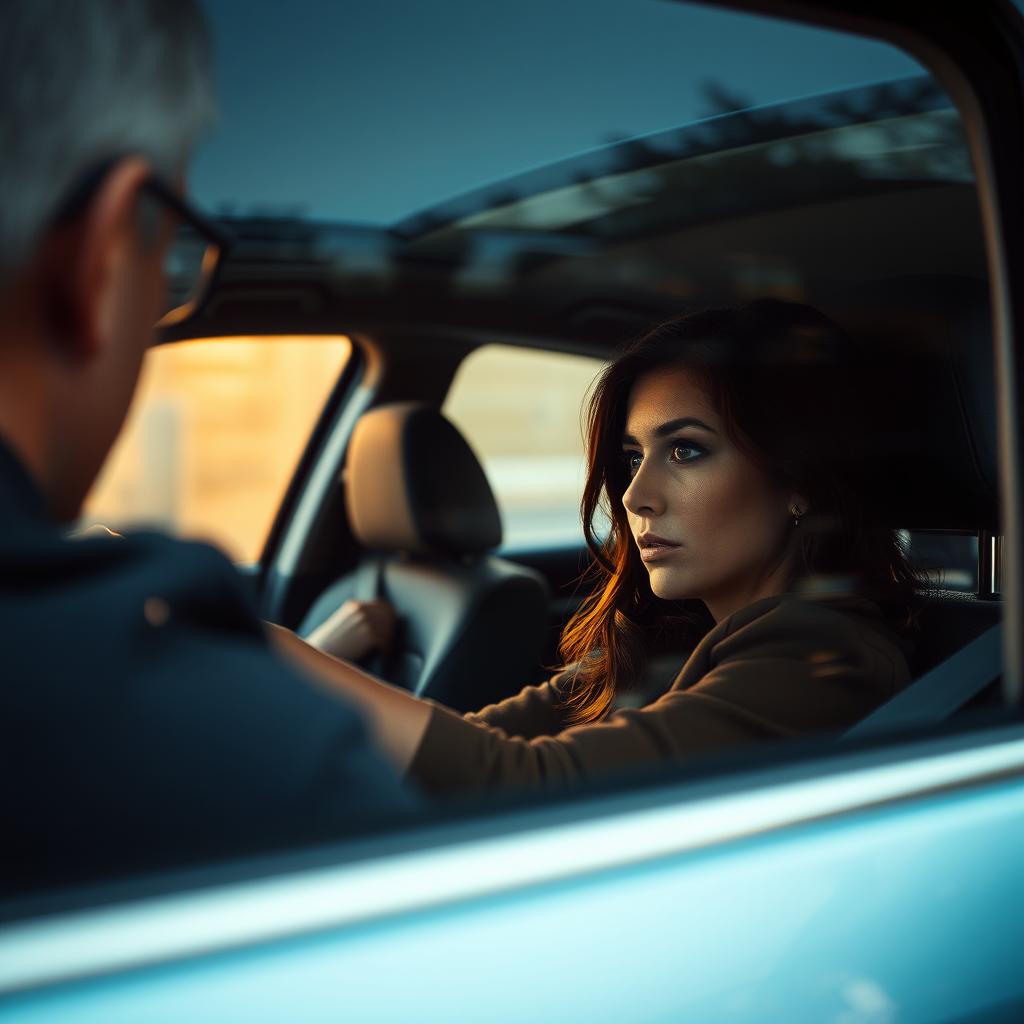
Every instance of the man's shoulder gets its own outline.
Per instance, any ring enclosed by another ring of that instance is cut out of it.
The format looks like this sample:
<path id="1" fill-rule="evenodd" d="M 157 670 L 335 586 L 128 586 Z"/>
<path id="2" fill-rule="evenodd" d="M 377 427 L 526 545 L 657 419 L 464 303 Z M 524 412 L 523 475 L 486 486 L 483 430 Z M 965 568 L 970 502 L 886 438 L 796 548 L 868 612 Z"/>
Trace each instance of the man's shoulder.
<path id="1" fill-rule="evenodd" d="M 269 651 L 261 621 L 236 569 L 222 553 L 210 545 L 176 540 L 158 533 L 141 532 L 112 537 L 34 539 L 20 550 L 0 549 L 0 625 L 5 675 L 12 685 L 5 688 L 5 702 L 32 713 L 50 703 L 65 713 L 76 707 L 99 723 L 105 712 L 147 717 L 149 707 L 163 706 L 169 693 L 195 701 L 209 717 L 228 712 L 224 698 L 248 694 L 250 702 L 301 708 L 307 701 L 286 691 L 308 689 Z"/>
<path id="2" fill-rule="evenodd" d="M 233 568 L 225 555 L 211 544 L 199 541 L 178 539 L 156 530 L 137 530 L 119 534 L 100 527 L 92 527 L 87 532 L 65 534 L 48 525 L 32 523 L 0 536 L 0 582 L 27 575 L 44 565 L 50 572 L 48 579 L 57 585 L 62 574 L 84 580 L 91 576 L 99 579 L 106 574 L 144 569 L 147 565 L 158 565 L 165 570 L 177 564 L 185 572 L 192 570 L 220 571 Z"/>
<path id="3" fill-rule="evenodd" d="M 31 633 L 64 627 L 79 635 L 91 630 L 93 635 L 116 634 L 125 642 L 167 624 L 208 624 L 250 633 L 259 632 L 258 619 L 241 578 L 229 560 L 218 549 L 203 543 L 177 540 L 155 532 L 139 532 L 116 536 L 93 536 L 76 539 L 40 533 L 22 538 L 21 543 L 0 544 L 0 631 L 8 632 L 17 622 Z"/>
<path id="4" fill-rule="evenodd" d="M 237 570 L 219 550 L 205 543 L 176 540 L 153 531 L 117 536 L 37 540 L 15 553 L 0 549 L 0 625 L 5 675 L 12 685 L 5 687 L 5 702 L 13 713 L 21 708 L 29 718 L 48 714 L 47 705 L 66 715 L 76 710 L 102 729 L 108 727 L 111 715 L 142 721 L 180 707 L 185 712 L 228 724 L 240 701 L 252 711 L 263 706 L 282 728 L 289 717 L 298 723 L 315 716 L 346 725 L 355 714 L 335 701 L 328 708 L 269 648 L 262 623 Z"/>
<path id="5" fill-rule="evenodd" d="M 237 572 L 225 556 L 209 545 L 180 542 L 154 533 L 50 543 L 15 556 L 0 550 L 0 698 L 6 784 L 0 784 L 0 795 L 18 822 L 15 858 L 32 865 L 44 849 L 61 851 L 59 869 L 73 871 L 173 862 L 339 836 L 363 824 L 406 811 L 410 803 L 387 764 L 371 748 L 363 720 L 352 708 L 315 688 L 273 652 Z M 76 822 L 85 813 L 91 824 L 84 833 Z"/>
<path id="6" fill-rule="evenodd" d="M 239 582 L 235 567 L 220 549 L 203 541 L 178 539 L 157 531 L 139 530 L 119 535 L 87 536 L 62 540 L 60 550 L 70 567 L 91 567 L 98 575 L 133 575 L 143 578 L 150 574 L 157 575 L 170 586 L 200 582 L 208 585 L 227 584 L 233 586 Z"/>

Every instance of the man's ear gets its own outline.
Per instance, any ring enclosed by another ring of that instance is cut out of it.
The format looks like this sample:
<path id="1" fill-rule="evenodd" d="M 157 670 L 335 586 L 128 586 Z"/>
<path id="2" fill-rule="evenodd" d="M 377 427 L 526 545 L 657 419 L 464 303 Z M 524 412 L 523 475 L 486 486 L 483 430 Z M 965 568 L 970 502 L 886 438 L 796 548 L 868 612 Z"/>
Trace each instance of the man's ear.
<path id="1" fill-rule="evenodd" d="M 126 158 L 112 168 L 95 192 L 83 212 L 70 224 L 57 228 L 44 245 L 43 280 L 48 299 L 53 339 L 68 358 L 88 361 L 102 351 L 113 334 L 119 286 L 118 276 L 133 253 L 137 227 L 136 210 L 141 186 L 151 172 L 147 162 L 137 158 Z"/>

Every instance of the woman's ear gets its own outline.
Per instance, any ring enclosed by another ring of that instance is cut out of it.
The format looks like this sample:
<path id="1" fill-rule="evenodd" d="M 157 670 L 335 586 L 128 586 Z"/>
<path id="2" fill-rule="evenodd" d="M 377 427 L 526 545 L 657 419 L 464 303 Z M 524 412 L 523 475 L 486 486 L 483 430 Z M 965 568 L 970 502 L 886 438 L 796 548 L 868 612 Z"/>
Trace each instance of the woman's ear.
<path id="1" fill-rule="evenodd" d="M 806 498 L 803 494 L 796 492 L 792 492 L 789 496 L 787 507 L 787 511 L 792 515 L 801 516 L 809 511 L 809 504 Z"/>

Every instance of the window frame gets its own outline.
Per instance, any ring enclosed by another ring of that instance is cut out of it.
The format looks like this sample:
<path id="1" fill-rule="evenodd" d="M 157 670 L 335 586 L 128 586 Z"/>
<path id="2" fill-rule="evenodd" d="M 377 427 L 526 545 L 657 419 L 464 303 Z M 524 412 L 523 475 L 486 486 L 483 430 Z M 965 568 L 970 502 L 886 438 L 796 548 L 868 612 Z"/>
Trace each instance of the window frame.
<path id="1" fill-rule="evenodd" d="M 787 2 L 772 5 L 762 0 L 733 0 L 721 6 L 863 33 L 901 44 L 931 68 L 952 96 L 963 118 L 975 163 L 984 221 L 993 297 L 1004 538 L 1000 569 L 1005 605 L 1004 673 L 1009 702 L 1020 703 L 1024 633 L 1022 525 L 1018 516 L 1024 472 L 1024 447 L 1019 428 L 1024 395 L 1024 333 L 1014 334 L 1014 323 L 1024 323 L 1024 237 L 1008 228 L 1024 222 L 1024 198 L 1017 185 L 1024 170 L 1024 39 L 1019 16 L 1008 2 L 991 5 L 1004 34 L 987 23 L 984 32 L 973 34 L 961 8 L 937 14 L 908 5 L 894 9 L 890 3 Z M 846 798 L 818 810 L 839 816 L 861 814 L 873 807 L 893 806 L 1009 780 L 1019 785 L 1024 773 L 1024 728 L 1014 722 L 946 738 L 926 735 L 849 750 L 828 761 L 816 756 L 801 764 L 783 766 L 781 777 L 764 770 L 715 778 L 711 790 L 699 796 L 694 782 L 676 788 L 635 790 L 622 797 L 568 807 L 534 808 L 507 822 L 482 817 L 462 827 L 461 838 L 446 833 L 438 848 L 442 853 L 487 842 L 533 835 L 533 865 L 551 871 L 550 847 L 544 844 L 545 829 L 568 829 L 584 820 L 618 825 L 651 808 L 683 812 L 734 793 L 751 800 L 770 799 L 788 772 L 797 785 L 839 786 Z M 256 941 L 288 941 L 341 923 L 351 911 L 345 897 L 352 890 L 335 888 L 315 919 L 275 924 L 272 909 L 263 913 L 260 933 L 156 952 L 159 961 L 234 949 Z M 428 882 L 432 879 L 410 847 L 419 845 L 420 859 L 433 849 L 423 834 L 409 831 L 388 855 L 376 844 L 333 870 L 354 878 L 360 864 L 368 863 L 385 875 L 391 866 L 411 870 Z M 350 379 L 347 402 L 331 416 L 334 432 L 324 436 L 316 467 L 307 464 L 307 476 L 335 472 L 327 456 L 348 440 L 344 429 L 373 397 L 372 373 L 365 370 L 360 382 Z M 81 928 L 127 927 L 133 907 L 127 906 L 124 918 L 99 909 L 81 916 L 29 922 L 34 934 L 8 927 L 0 936 L 3 949 L 29 948 L 19 943 L 54 936 L 46 930 L 64 923 Z M 31 985 L 56 985 L 76 976 L 69 946 L 62 960 L 36 957 Z M 101 964 L 88 966 L 89 975 L 138 967 L 140 953 L 123 944 Z M 891 770 L 885 788 L 868 792 L 858 785 L 872 769 Z M 758 825 L 764 834 L 801 825 L 780 812 Z M 734 823 L 703 837 L 707 848 L 730 842 L 736 836 Z M 403 911 L 385 900 L 360 922 L 369 923 Z M 291 494 L 291 519 L 300 515 L 314 496 Z M 220 891 L 228 897 L 246 895 L 244 883 Z M 179 912 L 171 896 L 153 911 Z M 532 879 L 538 885 L 558 880 L 540 872 Z M 419 914 L 428 905 L 412 901 L 404 909 Z M 13 992 L 10 972 L 0 984 L 0 992 Z M 445 894 L 453 900 L 473 898 L 467 890 Z M 75 943 L 79 957 L 98 948 Z M 647 859 L 651 849 L 635 850 L 636 858 Z M 587 870 L 613 870 L 610 862 Z M 213 888 L 196 899 L 218 895 Z"/>

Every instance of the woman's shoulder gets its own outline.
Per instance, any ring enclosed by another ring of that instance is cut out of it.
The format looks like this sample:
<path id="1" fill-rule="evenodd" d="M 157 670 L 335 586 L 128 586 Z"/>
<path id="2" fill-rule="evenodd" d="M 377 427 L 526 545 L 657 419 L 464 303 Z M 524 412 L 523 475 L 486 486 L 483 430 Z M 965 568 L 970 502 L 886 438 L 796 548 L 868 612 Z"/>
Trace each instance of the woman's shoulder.
<path id="1" fill-rule="evenodd" d="M 721 663 L 743 659 L 824 664 L 839 661 L 858 664 L 872 675 L 886 675 L 895 689 L 909 682 L 908 645 L 888 621 L 879 604 L 867 597 L 850 594 L 823 594 L 787 593 L 761 599 L 737 611 L 714 626 L 702 640 L 683 672 L 684 676 L 702 675 Z"/>
<path id="2" fill-rule="evenodd" d="M 760 599 L 738 610 L 715 625 L 710 632 L 725 637 L 749 628 L 801 629 L 807 622 L 842 631 L 868 623 L 872 628 L 889 628 L 879 604 L 865 596 L 849 593 L 788 592 Z"/>

